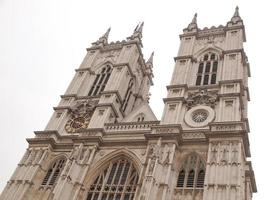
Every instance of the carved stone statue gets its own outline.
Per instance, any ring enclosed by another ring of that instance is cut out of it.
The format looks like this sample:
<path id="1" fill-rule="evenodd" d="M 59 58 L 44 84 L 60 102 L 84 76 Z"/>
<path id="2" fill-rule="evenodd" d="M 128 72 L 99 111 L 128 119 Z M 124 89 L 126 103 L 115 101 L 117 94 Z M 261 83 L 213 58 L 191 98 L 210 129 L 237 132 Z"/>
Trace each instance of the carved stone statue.
<path id="1" fill-rule="evenodd" d="M 156 158 L 154 157 L 152 157 L 152 158 L 149 165 L 148 173 L 149 175 L 153 173 L 154 167 L 156 162 Z"/>
<path id="2" fill-rule="evenodd" d="M 217 147 L 215 146 L 213 146 L 211 152 L 210 164 L 211 163 L 216 163 L 217 161 Z"/>
<path id="3" fill-rule="evenodd" d="M 232 151 L 231 162 L 234 163 L 238 163 L 238 151 L 236 147 L 234 147 Z"/>

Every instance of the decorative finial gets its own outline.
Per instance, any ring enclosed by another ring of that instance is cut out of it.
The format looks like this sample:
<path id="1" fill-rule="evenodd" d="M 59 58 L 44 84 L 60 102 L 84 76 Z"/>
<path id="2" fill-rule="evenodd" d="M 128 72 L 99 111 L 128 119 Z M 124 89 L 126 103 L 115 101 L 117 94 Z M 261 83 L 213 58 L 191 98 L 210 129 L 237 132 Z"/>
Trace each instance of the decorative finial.
<path id="1" fill-rule="evenodd" d="M 102 36 L 95 42 L 91 44 L 94 45 L 102 45 L 100 44 L 105 45 L 108 43 L 108 38 L 111 28 L 112 27 L 109 27 L 103 36 Z"/>
<path id="2" fill-rule="evenodd" d="M 239 7 L 237 5 L 235 9 L 234 17 L 239 17 Z"/>
<path id="3" fill-rule="evenodd" d="M 239 14 L 239 8 L 240 7 L 236 6 L 234 14 L 232 18 L 231 17 L 231 22 L 235 23 L 241 20 L 241 18 Z"/>
<path id="4" fill-rule="evenodd" d="M 108 39 L 109 34 L 111 29 L 111 27 L 109 27 L 106 32 L 101 38 L 105 38 Z"/>
<path id="5" fill-rule="evenodd" d="M 138 29 L 140 23 L 137 23 L 139 24 L 135 27 L 134 31 L 135 33 Z"/>
<path id="6" fill-rule="evenodd" d="M 133 40 L 138 38 L 141 42 L 142 36 L 142 32 L 144 24 L 144 22 L 140 23 L 135 27 L 133 34 L 129 37 L 126 38 L 129 40 Z"/>
<path id="7" fill-rule="evenodd" d="M 154 51 L 153 51 L 150 56 L 146 63 L 151 63 L 153 66 L 153 63 Z"/>
<path id="8" fill-rule="evenodd" d="M 188 26 L 187 30 L 192 31 L 193 29 L 197 29 L 197 13 L 195 13 L 193 18 L 191 22 Z"/>
<path id="9" fill-rule="evenodd" d="M 143 28 L 144 24 L 144 22 L 142 22 L 138 29 L 138 32 L 141 33 L 142 33 Z"/>
<path id="10" fill-rule="evenodd" d="M 196 12 L 192 20 L 191 24 L 196 24 L 197 22 L 197 14 Z"/>

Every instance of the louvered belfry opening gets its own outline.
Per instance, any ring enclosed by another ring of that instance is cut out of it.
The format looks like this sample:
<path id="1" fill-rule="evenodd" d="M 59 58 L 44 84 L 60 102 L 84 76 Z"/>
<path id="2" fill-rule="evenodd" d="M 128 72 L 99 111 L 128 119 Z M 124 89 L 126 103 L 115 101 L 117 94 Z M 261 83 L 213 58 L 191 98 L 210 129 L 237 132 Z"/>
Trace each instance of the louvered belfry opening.
<path id="1" fill-rule="evenodd" d="M 90 90 L 88 95 L 91 96 L 95 96 L 99 95 L 102 91 L 104 91 L 106 85 L 110 77 L 112 71 L 112 67 L 110 65 L 106 65 L 108 66 L 103 67 L 100 73 L 97 74 L 92 86 Z"/>
<path id="2" fill-rule="evenodd" d="M 53 186 L 57 180 L 62 170 L 66 160 L 65 158 L 61 158 L 61 159 L 56 160 L 48 170 L 45 177 L 44 178 L 42 184 L 44 186 Z"/>
<path id="3" fill-rule="evenodd" d="M 218 65 L 218 55 L 217 55 L 214 53 L 208 52 L 210 53 L 206 53 L 201 59 L 199 63 L 198 68 L 196 79 L 196 84 L 197 86 L 202 85 L 216 84 L 217 71 Z"/>
<path id="4" fill-rule="evenodd" d="M 124 158 L 119 159 L 114 162 L 111 161 L 106 169 L 102 171 L 100 175 L 95 179 L 94 183 L 90 186 L 87 197 L 87 200 L 133 200 L 135 193 L 138 180 L 138 174 L 136 170 L 133 165 L 133 163 Z"/>

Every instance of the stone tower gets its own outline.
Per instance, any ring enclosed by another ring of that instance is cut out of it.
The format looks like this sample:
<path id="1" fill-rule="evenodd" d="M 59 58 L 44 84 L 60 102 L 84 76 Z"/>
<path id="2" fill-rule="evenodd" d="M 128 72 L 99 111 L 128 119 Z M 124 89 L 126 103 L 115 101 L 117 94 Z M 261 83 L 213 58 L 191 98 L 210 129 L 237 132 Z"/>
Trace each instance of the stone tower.
<path id="1" fill-rule="evenodd" d="M 35 131 L 35 137 L 27 139 L 29 146 L 1 195 L 0 200 L 151 200 L 252 200 L 252 193 L 257 191 L 251 164 L 246 158 L 250 156 L 248 135 L 247 104 L 249 97 L 247 79 L 250 74 L 248 61 L 243 48 L 245 33 L 243 22 L 236 7 L 235 14 L 225 26 L 198 29 L 196 16 L 180 36 L 181 42 L 178 54 L 175 58 L 175 66 L 171 82 L 167 87 L 168 95 L 164 100 L 165 106 L 160 122 L 155 116 L 149 105 L 149 89 L 153 82 L 153 52 L 146 62 L 142 53 L 142 36 L 143 22 L 134 29 L 133 34 L 125 40 L 114 43 L 107 42 L 110 29 L 87 49 L 87 53 L 81 65 L 76 71 L 73 79 L 54 112 L 44 131 Z"/>

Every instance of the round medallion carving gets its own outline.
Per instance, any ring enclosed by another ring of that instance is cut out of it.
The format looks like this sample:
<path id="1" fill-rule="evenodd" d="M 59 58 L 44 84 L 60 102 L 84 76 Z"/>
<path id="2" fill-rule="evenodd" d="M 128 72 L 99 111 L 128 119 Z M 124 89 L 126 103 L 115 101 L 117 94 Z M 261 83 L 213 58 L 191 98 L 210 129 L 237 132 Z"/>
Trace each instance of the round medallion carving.
<path id="1" fill-rule="evenodd" d="M 202 127 L 206 126 L 211 122 L 213 121 L 215 117 L 215 113 L 213 109 L 211 107 L 207 106 L 200 105 L 195 107 L 194 107 L 188 111 L 187 112 L 185 115 L 184 119 L 187 125 L 191 126 L 192 127 Z"/>

